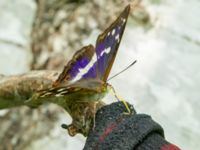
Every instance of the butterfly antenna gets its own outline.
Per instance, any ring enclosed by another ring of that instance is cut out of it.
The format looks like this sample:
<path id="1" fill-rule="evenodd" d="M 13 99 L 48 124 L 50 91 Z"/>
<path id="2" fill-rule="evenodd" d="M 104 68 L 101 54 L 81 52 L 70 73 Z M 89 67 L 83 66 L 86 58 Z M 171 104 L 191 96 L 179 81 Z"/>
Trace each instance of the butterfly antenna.
<path id="1" fill-rule="evenodd" d="M 121 71 L 111 77 L 106 81 L 108 81 L 112 79 L 125 71 L 135 64 L 137 61 L 136 59 L 135 61 L 131 63 L 131 64 Z"/>

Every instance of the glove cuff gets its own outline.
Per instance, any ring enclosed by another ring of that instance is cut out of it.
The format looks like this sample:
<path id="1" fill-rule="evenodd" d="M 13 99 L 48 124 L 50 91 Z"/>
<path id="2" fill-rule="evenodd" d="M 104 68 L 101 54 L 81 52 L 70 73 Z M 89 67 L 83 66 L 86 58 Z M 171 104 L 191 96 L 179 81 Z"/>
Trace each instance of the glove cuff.
<path id="1" fill-rule="evenodd" d="M 162 127 L 158 124 L 152 120 L 150 116 L 142 114 L 139 114 L 137 115 L 132 116 L 128 119 L 123 119 L 123 121 L 119 122 L 115 122 L 111 124 L 110 128 L 108 128 L 103 132 L 98 141 L 94 146 L 96 146 L 100 149 L 131 149 L 142 143 L 147 136 L 153 133 L 156 133 L 164 137 L 164 133 Z M 113 132 L 109 132 L 111 133 L 106 135 L 106 134 L 111 128 Z M 114 143 L 115 143 L 115 145 L 111 144 Z"/>

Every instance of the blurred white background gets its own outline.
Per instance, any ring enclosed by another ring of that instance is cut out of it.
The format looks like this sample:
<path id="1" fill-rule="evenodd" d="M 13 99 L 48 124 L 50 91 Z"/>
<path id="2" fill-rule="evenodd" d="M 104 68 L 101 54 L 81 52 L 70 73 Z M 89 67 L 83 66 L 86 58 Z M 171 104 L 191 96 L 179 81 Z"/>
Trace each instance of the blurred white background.
<path id="1" fill-rule="evenodd" d="M 151 29 L 146 30 L 143 26 L 134 26 L 134 22 L 129 22 L 124 35 L 111 75 L 120 71 L 134 60 L 138 60 L 134 67 L 117 77 L 110 82 L 115 88 L 118 93 L 135 106 L 138 113 L 146 113 L 152 116 L 152 118 L 161 124 L 165 131 L 166 139 L 184 149 L 196 150 L 200 145 L 199 141 L 200 135 L 200 109 L 200 92 L 199 94 L 200 86 L 200 17 L 200 0 L 175 0 L 161 1 L 157 4 L 146 0 L 143 4 L 150 16 L 152 24 Z M 29 36 L 30 32 L 35 10 L 35 5 L 32 0 L 22 0 L 18 1 L 10 0 L 1 0 L 0 5 L 0 74 L 4 74 L 8 75 L 22 73 L 28 71 L 31 63 L 31 51 L 27 51 L 30 41 Z M 84 144 L 84 138 L 78 136 L 74 138 L 70 137 L 60 129 L 60 124 L 64 122 L 65 116 L 61 116 L 60 122 L 58 122 L 57 128 L 53 129 L 50 137 L 46 137 L 37 141 L 31 145 L 29 149 L 70 149 L 81 149 Z M 94 41 L 98 31 L 95 31 L 86 41 Z"/>

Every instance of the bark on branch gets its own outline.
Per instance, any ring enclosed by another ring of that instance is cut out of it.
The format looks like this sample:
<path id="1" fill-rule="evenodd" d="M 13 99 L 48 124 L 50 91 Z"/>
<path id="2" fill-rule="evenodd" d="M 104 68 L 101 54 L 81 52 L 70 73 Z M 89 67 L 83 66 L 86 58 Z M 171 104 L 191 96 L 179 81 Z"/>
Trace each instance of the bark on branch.
<path id="1" fill-rule="evenodd" d="M 52 82 L 55 80 L 58 74 L 58 72 L 56 71 L 49 71 L 45 70 L 43 71 L 32 71 L 28 73 L 20 75 L 10 76 L 5 76 L 1 75 L 0 78 L 0 109 L 2 109 L 19 106 L 24 105 L 26 104 L 24 102 L 30 98 L 35 91 L 51 87 Z"/>

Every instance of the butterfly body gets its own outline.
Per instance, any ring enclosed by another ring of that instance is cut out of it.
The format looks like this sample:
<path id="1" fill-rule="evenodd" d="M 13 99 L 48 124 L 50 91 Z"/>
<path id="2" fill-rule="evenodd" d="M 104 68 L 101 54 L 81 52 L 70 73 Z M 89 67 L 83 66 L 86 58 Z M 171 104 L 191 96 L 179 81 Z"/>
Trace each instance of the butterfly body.
<path id="1" fill-rule="evenodd" d="M 73 118 L 73 123 L 69 126 L 74 128 L 68 128 L 70 135 L 75 135 L 72 133 L 81 133 L 87 135 L 95 116 L 96 111 L 96 107 L 99 103 L 101 107 L 101 100 L 112 87 L 107 82 L 108 77 L 117 53 L 118 48 L 125 28 L 129 13 L 130 9 L 130 5 L 128 5 L 120 15 L 103 33 L 98 36 L 95 47 L 91 45 L 85 46 L 75 53 L 71 61 L 64 67 L 63 72 L 59 75 L 58 79 L 54 82 L 52 88 L 47 89 L 43 89 L 36 92 L 29 101 L 30 106 L 36 106 L 46 101 L 55 103 L 65 108 Z"/>

